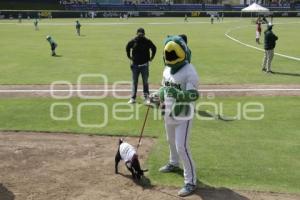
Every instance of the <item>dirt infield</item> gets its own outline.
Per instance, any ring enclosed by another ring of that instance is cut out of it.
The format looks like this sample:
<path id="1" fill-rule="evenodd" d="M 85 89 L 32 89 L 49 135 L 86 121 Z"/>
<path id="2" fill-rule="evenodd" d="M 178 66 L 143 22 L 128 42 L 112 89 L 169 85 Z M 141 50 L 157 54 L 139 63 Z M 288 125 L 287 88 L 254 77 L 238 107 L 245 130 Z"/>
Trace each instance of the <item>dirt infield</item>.
<path id="1" fill-rule="evenodd" d="M 36 97 L 46 97 L 63 96 L 76 97 L 86 95 L 93 96 L 112 97 L 125 97 L 130 98 L 130 92 L 131 90 L 130 85 L 125 84 L 121 85 L 54 85 L 0 85 L 0 98 Z M 200 93 L 202 97 L 221 96 L 300 96 L 300 84 L 278 84 L 274 85 L 258 84 L 241 84 L 237 85 L 227 84 L 223 84 L 221 85 L 200 85 Z M 157 85 L 150 85 L 150 89 L 156 90 L 161 86 Z M 138 88 L 143 88 L 140 84 Z"/>
<path id="2" fill-rule="evenodd" d="M 178 188 L 161 187 L 152 185 L 150 180 L 146 178 L 141 185 L 133 182 L 123 164 L 120 165 L 120 175 L 114 175 L 114 156 L 117 146 L 117 137 L 92 136 L 84 135 L 40 133 L 24 132 L 0 132 L 0 200 L 89 200 L 132 199 L 157 199 L 161 200 L 180 199 L 176 195 Z M 195 194 L 185 199 L 220 200 L 296 200 L 300 199 L 300 195 L 245 191 L 238 191 L 225 188 L 206 188 L 200 187 Z M 145 161 L 147 155 L 155 141 L 153 138 L 145 138 L 139 151 L 141 161 Z M 132 144 L 136 144 L 138 139 L 136 138 L 124 138 Z"/>

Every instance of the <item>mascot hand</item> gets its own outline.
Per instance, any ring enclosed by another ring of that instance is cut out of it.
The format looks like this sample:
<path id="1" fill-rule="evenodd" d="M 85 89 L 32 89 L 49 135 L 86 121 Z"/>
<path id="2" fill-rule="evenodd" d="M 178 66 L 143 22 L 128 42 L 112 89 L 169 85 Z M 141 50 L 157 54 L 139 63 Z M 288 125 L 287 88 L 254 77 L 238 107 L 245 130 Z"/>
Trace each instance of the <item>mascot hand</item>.
<path id="1" fill-rule="evenodd" d="M 168 97 L 171 97 L 177 100 L 178 98 L 179 93 L 180 95 L 180 90 L 177 89 L 173 87 L 167 87 L 166 90 L 165 90 Z"/>
<path id="2" fill-rule="evenodd" d="M 168 97 L 172 97 L 176 99 L 177 102 L 190 102 L 195 101 L 199 98 L 199 94 L 197 90 L 186 90 L 182 91 L 177 89 L 173 87 L 169 87 L 166 89 L 167 95 Z"/>
<path id="3" fill-rule="evenodd" d="M 164 96 L 166 91 L 166 87 L 162 87 L 158 90 L 158 94 L 160 102 L 164 102 Z"/>

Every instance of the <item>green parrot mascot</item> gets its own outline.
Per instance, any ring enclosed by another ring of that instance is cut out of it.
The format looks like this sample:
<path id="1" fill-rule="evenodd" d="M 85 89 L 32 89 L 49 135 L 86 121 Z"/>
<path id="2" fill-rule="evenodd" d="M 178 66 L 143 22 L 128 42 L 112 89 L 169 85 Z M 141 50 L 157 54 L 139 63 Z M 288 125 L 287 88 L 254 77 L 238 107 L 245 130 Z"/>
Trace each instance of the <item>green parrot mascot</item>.
<path id="1" fill-rule="evenodd" d="M 194 112 L 195 102 L 199 97 L 198 89 L 199 81 L 199 77 L 194 67 L 191 63 L 191 52 L 187 45 L 187 37 L 176 35 L 178 36 L 168 36 L 164 43 L 163 57 L 165 65 L 163 73 L 162 86 L 158 91 L 150 95 L 150 99 L 156 101 L 160 106 L 163 112 L 164 116 L 165 130 L 167 135 L 170 151 L 169 162 L 158 170 L 163 173 L 175 171 L 179 168 L 180 159 L 183 166 L 184 173 L 184 185 L 182 189 L 178 191 L 178 195 L 182 197 L 192 194 L 196 189 L 197 180 L 194 163 L 189 148 L 189 138 L 191 131 Z"/>

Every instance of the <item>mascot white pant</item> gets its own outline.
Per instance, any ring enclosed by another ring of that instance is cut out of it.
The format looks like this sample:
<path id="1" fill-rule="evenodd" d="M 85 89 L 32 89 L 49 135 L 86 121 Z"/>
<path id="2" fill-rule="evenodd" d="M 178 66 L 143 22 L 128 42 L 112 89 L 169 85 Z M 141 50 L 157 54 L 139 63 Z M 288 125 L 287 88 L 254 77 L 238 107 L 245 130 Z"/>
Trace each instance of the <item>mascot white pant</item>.
<path id="1" fill-rule="evenodd" d="M 185 184 L 190 183 L 196 185 L 197 180 L 195 167 L 190 151 L 189 145 L 189 141 L 190 133 L 192 125 L 192 120 L 187 120 L 189 121 L 182 122 L 179 124 L 165 124 L 165 127 L 170 150 L 170 155 L 169 160 L 170 164 L 174 165 L 175 166 L 179 166 L 180 161 L 181 159 L 182 163 L 184 171 L 184 182 Z"/>

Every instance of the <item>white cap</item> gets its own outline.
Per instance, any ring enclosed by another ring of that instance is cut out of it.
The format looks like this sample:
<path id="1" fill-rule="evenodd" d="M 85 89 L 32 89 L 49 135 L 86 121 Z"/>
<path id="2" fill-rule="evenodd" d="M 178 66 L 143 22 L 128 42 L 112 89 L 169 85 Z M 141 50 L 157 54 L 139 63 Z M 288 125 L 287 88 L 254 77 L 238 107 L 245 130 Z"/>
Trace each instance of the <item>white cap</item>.
<path id="1" fill-rule="evenodd" d="M 46 39 L 50 39 L 51 37 L 52 36 L 48 35 L 47 34 Z"/>

